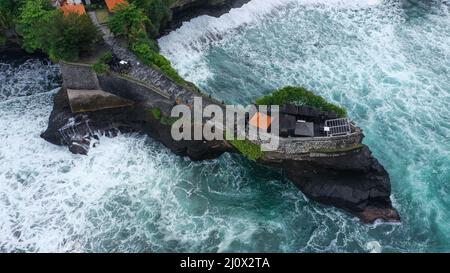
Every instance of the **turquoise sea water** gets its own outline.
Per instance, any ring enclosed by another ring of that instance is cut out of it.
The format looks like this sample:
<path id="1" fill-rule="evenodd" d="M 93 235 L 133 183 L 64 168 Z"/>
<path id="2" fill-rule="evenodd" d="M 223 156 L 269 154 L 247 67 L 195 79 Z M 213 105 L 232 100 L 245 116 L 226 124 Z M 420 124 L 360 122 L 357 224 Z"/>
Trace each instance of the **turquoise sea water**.
<path id="1" fill-rule="evenodd" d="M 39 138 L 39 133 L 45 129 L 57 83 L 58 67 L 36 58 L 17 65 L 0 60 L 0 210 L 0 251 L 83 251 L 170 252 L 174 251 L 239 252 L 255 251 L 290 252 L 450 251 L 450 67 L 450 5 L 443 1 L 408 2 L 404 1 L 274 1 L 254 0 L 245 6 L 219 18 L 200 17 L 160 40 L 162 51 L 172 61 L 179 72 L 215 96 L 228 102 L 247 103 L 274 88 L 288 84 L 304 85 L 349 109 L 349 115 L 364 129 L 366 142 L 391 175 L 393 193 L 392 198 L 403 219 L 401 224 L 363 225 L 355 218 L 337 209 L 322 206 L 306 198 L 275 170 L 270 170 L 235 155 L 226 154 L 214 161 L 196 162 L 175 155 L 146 136 L 126 134 L 113 139 L 102 137 L 99 145 L 86 156 L 71 155 L 66 148 L 52 145 Z"/>

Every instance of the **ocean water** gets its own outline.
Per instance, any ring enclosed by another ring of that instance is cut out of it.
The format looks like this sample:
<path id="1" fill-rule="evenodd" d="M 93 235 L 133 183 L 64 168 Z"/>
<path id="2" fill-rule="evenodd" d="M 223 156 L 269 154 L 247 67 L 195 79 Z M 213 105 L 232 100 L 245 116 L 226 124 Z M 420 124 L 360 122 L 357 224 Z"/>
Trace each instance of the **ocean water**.
<path id="1" fill-rule="evenodd" d="M 270 252 L 353 252 L 450 251 L 450 75 L 450 8 L 447 1 L 352 1 L 254 0 L 220 18 L 198 17 L 159 41 L 162 50 L 181 74 L 218 98 L 234 103 L 247 103 L 277 87 L 289 84 L 304 85 L 333 101 L 348 107 L 350 116 L 365 130 L 365 141 L 391 175 L 393 200 L 403 219 L 401 224 L 363 225 L 355 218 L 337 209 L 326 207 L 309 200 L 277 171 L 265 168 L 236 155 L 226 154 L 215 160 L 196 162 L 174 155 L 162 145 L 143 135 L 124 134 L 114 138 L 100 137 L 100 144 L 91 150 L 88 156 L 72 155 L 66 148 L 49 144 L 38 137 L 45 128 L 52 106 L 52 98 L 60 84 L 58 67 L 40 59 L 16 62 L 0 60 L 0 252 L 22 251 L 91 252 L 171 252 L 176 251 L 229 252 L 265 251 Z"/>

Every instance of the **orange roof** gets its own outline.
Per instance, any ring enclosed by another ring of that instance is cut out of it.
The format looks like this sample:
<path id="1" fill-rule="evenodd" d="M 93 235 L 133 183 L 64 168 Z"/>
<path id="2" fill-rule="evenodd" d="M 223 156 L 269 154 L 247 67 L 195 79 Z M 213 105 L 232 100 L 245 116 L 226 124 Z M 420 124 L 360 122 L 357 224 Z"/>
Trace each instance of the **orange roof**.
<path id="1" fill-rule="evenodd" d="M 86 12 L 85 8 L 83 4 L 67 4 L 62 6 L 61 5 L 61 10 L 62 10 L 65 16 L 66 16 L 71 13 L 77 13 L 80 15 L 86 14 Z"/>
<path id="2" fill-rule="evenodd" d="M 249 122 L 252 126 L 267 130 L 271 124 L 272 123 L 272 119 L 270 116 L 257 112 L 250 120 Z"/>
<path id="3" fill-rule="evenodd" d="M 117 6 L 115 5 L 122 4 L 126 4 L 124 5 L 128 4 L 128 2 L 124 0 L 105 0 L 107 6 L 109 11 L 112 12 L 113 12 L 115 7 Z"/>

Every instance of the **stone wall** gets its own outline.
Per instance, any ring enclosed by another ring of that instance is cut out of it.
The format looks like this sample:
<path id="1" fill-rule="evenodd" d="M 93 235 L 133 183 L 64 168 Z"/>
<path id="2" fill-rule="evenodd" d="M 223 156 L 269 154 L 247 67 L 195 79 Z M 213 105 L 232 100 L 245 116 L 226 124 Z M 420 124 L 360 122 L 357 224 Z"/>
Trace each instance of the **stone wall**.
<path id="1" fill-rule="evenodd" d="M 328 150 L 352 148 L 361 143 L 364 136 L 360 130 L 357 131 L 349 135 L 329 137 L 292 138 L 280 138 L 279 147 L 276 151 L 265 152 L 265 160 L 271 161 L 272 160 L 277 161 L 289 159 L 296 160 L 303 160 L 312 156 L 317 157 L 332 157 L 338 154 L 342 155 L 348 152 L 328 153 L 313 153 L 311 152 L 322 150 Z"/>
<path id="2" fill-rule="evenodd" d="M 108 73 L 103 75 L 98 75 L 99 82 L 101 89 L 105 91 L 124 98 L 137 102 L 143 102 L 150 108 L 156 107 L 161 109 L 166 114 L 170 113 L 171 109 L 174 104 L 174 101 L 168 95 L 163 93 L 156 89 L 132 79 L 128 78 L 115 74 Z"/>
<path id="3" fill-rule="evenodd" d="M 100 89 L 99 83 L 96 74 L 91 65 L 74 63 L 60 62 L 61 69 L 63 81 L 63 86 L 67 89 L 76 89 L 91 90 Z"/>
<path id="4" fill-rule="evenodd" d="M 174 100 L 167 94 L 157 88 L 130 78 L 113 73 L 108 73 L 101 75 L 96 74 L 91 65 L 79 63 L 70 63 L 62 62 L 60 63 L 63 79 L 63 84 L 66 89 L 83 90 L 102 90 L 121 97 L 137 102 L 145 103 L 148 108 L 157 107 L 161 109 L 164 113 L 169 114 L 174 103 Z"/>
<path id="5" fill-rule="evenodd" d="M 349 135 L 329 137 L 320 137 L 298 138 L 280 138 L 280 152 L 287 154 L 294 154 L 307 153 L 313 150 L 328 149 L 334 149 L 345 148 L 361 143 L 363 136 L 361 132 L 355 132 Z"/>

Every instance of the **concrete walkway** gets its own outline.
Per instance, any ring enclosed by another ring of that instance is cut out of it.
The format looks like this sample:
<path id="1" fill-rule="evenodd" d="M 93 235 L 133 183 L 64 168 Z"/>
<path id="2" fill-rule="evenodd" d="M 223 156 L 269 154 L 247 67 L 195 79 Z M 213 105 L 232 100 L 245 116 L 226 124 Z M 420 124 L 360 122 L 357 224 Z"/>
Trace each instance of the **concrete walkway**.
<path id="1" fill-rule="evenodd" d="M 130 63 L 131 64 L 131 68 L 128 74 L 129 76 L 146 84 L 171 97 L 175 101 L 192 105 L 194 96 L 199 96 L 199 94 L 176 83 L 156 68 L 152 68 L 140 62 L 136 56 L 129 50 L 121 45 L 114 37 L 107 25 L 100 24 L 95 13 L 96 12 L 87 12 L 91 18 L 93 23 L 99 28 L 106 44 L 111 47 L 111 51 L 119 58 Z M 206 104 L 214 103 L 206 98 L 203 98 L 207 100 Z"/>

